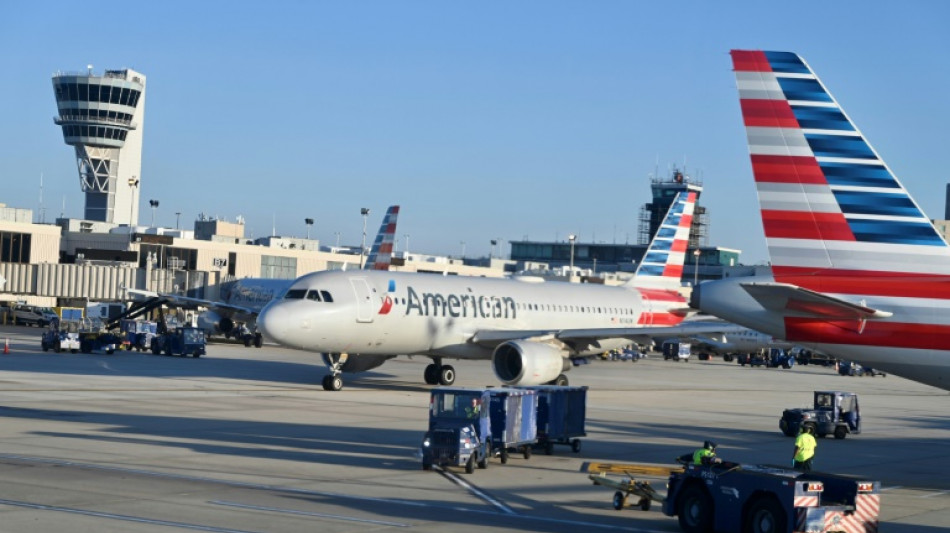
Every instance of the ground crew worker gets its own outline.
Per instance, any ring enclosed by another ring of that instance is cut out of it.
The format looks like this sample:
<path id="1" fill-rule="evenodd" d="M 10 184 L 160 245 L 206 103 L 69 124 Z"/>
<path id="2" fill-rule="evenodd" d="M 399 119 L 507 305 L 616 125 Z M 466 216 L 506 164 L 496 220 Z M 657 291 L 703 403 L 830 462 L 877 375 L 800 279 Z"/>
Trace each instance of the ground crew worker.
<path id="1" fill-rule="evenodd" d="M 715 463 L 721 463 L 721 459 L 717 458 L 715 455 L 716 444 L 714 442 L 706 440 L 703 447 L 696 450 L 693 454 L 693 465 L 699 465 Z"/>
<path id="2" fill-rule="evenodd" d="M 465 407 L 465 413 L 467 418 L 477 418 L 480 412 L 481 404 L 480 400 L 476 398 L 473 398 L 470 405 Z"/>
<path id="3" fill-rule="evenodd" d="M 810 472 L 812 469 L 812 464 L 817 444 L 816 440 L 812 434 L 813 430 L 812 426 L 806 424 L 802 429 L 795 441 L 795 446 L 793 456 L 793 465 L 794 469 L 804 472 Z"/>

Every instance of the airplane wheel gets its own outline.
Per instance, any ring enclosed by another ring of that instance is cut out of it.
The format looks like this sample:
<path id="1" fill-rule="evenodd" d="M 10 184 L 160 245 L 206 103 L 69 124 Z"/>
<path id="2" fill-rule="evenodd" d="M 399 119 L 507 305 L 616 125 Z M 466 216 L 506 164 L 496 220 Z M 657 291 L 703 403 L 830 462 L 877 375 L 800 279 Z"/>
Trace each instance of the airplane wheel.
<path id="1" fill-rule="evenodd" d="M 430 364 L 425 367 L 424 373 L 424 379 L 425 383 L 431 385 L 435 385 L 439 383 L 438 367 L 434 364 Z"/>
<path id="2" fill-rule="evenodd" d="M 323 377 L 322 381 L 322 385 L 324 390 L 330 390 L 330 387 L 329 380 L 331 376 L 327 375 Z"/>
<path id="3" fill-rule="evenodd" d="M 343 386 L 343 379 L 339 376 L 331 376 L 328 382 L 330 391 L 338 391 L 342 390 Z"/>
<path id="4" fill-rule="evenodd" d="M 568 379 L 564 374 L 561 374 L 557 376 L 553 382 L 554 385 L 561 386 L 566 386 L 570 383 Z"/>
<path id="5" fill-rule="evenodd" d="M 259 333 L 255 335 L 253 343 L 256 348 L 261 348 L 263 343 L 262 339 L 262 335 Z"/>
<path id="6" fill-rule="evenodd" d="M 439 382 L 441 385 L 448 386 L 452 385 L 455 381 L 456 376 L 454 368 L 450 365 L 443 365 L 440 373 Z"/>

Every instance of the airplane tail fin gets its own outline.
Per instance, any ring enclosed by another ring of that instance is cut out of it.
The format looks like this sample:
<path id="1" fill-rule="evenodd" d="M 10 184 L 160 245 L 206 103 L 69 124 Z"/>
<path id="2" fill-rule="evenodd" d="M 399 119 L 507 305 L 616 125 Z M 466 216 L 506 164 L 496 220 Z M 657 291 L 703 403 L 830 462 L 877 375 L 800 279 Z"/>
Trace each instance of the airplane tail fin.
<path id="1" fill-rule="evenodd" d="M 672 202 L 668 212 L 646 252 L 633 278 L 625 285 L 640 288 L 675 290 L 680 288 L 685 257 L 697 194 L 695 191 L 686 190 L 679 192 Z"/>
<path id="2" fill-rule="evenodd" d="M 366 264 L 364 268 L 370 270 L 389 270 L 392 258 L 392 251 L 395 238 L 396 223 L 399 212 L 399 206 L 395 205 L 388 208 L 382 222 L 378 233 L 370 251 Z"/>
<path id="3" fill-rule="evenodd" d="M 809 67 L 798 55 L 792 53 L 735 50 L 731 52 L 765 233 L 775 280 L 808 287 L 817 274 L 840 276 L 839 288 L 814 287 L 814 291 L 853 292 L 844 286 L 858 283 L 855 275 L 860 272 L 866 278 L 870 271 L 880 286 L 883 278 L 906 277 L 931 273 L 950 273 L 950 249 L 924 213 Z"/>

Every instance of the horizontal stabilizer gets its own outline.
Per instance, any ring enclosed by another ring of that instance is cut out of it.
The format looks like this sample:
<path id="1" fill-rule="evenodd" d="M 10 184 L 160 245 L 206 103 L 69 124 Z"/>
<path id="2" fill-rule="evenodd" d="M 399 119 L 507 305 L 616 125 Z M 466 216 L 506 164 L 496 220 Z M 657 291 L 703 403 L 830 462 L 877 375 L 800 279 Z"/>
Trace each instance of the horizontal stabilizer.
<path id="1" fill-rule="evenodd" d="M 892 316 L 891 312 L 871 308 L 787 283 L 756 283 L 742 283 L 741 285 L 758 303 L 767 309 L 781 313 L 786 316 L 812 317 L 833 320 L 853 320 L 882 319 Z"/>

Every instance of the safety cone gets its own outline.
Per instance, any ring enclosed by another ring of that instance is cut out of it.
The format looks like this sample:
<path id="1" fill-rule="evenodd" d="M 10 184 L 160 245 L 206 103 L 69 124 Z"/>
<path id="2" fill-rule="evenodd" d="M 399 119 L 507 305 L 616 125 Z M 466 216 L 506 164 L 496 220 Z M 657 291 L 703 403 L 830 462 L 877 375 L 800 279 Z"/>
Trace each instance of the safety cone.
<path id="1" fill-rule="evenodd" d="M 7 337 L 5 340 L 3 352 L 4 354 L 8 354 L 10 353 L 9 344 L 9 340 Z"/>

